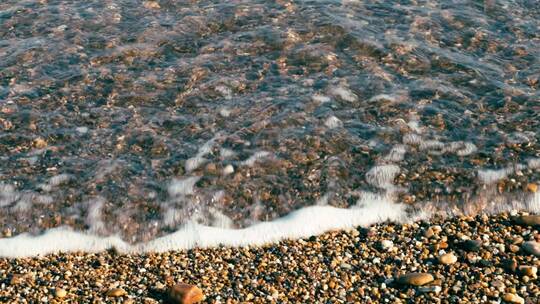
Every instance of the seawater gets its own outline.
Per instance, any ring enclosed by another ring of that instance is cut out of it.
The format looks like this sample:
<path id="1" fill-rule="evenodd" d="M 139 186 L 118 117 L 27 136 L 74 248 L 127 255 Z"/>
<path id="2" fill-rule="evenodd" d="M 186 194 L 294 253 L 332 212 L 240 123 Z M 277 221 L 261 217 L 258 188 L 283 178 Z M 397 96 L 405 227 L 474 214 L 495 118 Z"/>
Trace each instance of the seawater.
<path id="1" fill-rule="evenodd" d="M 107 0 L 101 1 L 8 0 L 0 2 L 0 233 L 0 256 L 22 256 L 74 250 L 97 251 L 113 247 L 125 252 L 159 251 L 202 246 L 259 244 L 389 220 L 405 222 L 440 214 L 448 216 L 520 210 L 539 212 L 540 152 L 540 6 L 533 0 L 437 1 L 164 1 Z"/>

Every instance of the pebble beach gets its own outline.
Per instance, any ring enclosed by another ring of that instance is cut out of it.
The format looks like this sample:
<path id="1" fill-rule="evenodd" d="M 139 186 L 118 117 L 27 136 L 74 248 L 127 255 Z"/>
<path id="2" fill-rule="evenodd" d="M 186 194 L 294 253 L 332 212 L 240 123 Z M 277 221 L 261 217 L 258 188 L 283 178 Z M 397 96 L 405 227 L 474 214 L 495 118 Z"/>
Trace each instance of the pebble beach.
<path id="1" fill-rule="evenodd" d="M 0 0 L 0 303 L 471 303 L 540 303 L 538 272 L 540 252 L 540 0 L 140 0 Z"/>
<path id="2" fill-rule="evenodd" d="M 492 216 L 441 218 L 406 224 L 385 223 L 344 231 L 335 231 L 299 240 L 288 240 L 259 247 L 224 247 L 134 255 L 122 255 L 113 250 L 97 253 L 62 253 L 36 257 L 0 260 L 0 303 L 183 303 L 170 300 L 171 288 L 179 282 L 198 286 L 204 295 L 203 303 L 540 303 L 540 292 L 537 269 L 540 265 L 540 216 L 519 214 L 502 214 Z"/>

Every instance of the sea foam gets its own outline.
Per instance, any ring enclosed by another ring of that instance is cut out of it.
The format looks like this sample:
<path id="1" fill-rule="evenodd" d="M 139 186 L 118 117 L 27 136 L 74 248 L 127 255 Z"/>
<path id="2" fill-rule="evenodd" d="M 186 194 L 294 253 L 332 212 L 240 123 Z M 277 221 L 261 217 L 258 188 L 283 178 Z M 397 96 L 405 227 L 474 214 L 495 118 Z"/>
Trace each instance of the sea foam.
<path id="1" fill-rule="evenodd" d="M 88 252 L 98 252 L 113 248 L 122 253 L 160 252 L 200 247 L 261 245 L 291 238 L 301 238 L 319 234 L 332 230 L 353 228 L 359 226 L 364 226 L 383 221 L 403 222 L 417 220 L 426 216 L 420 213 L 413 216 L 407 214 L 404 205 L 398 205 L 383 197 L 376 199 L 372 196 L 368 197 L 357 206 L 346 209 L 329 206 L 309 206 L 293 212 L 284 217 L 268 222 L 260 222 L 246 228 L 240 229 L 222 228 L 228 226 L 222 223 L 221 227 L 212 227 L 189 222 L 176 232 L 147 242 L 132 245 L 125 242 L 118 236 L 101 237 L 91 233 L 83 232 L 78 232 L 66 227 L 62 227 L 51 229 L 40 235 L 34 236 L 26 233 L 10 238 L 0 239 L 0 257 L 21 257 L 43 255 L 52 253 L 81 251 Z"/>

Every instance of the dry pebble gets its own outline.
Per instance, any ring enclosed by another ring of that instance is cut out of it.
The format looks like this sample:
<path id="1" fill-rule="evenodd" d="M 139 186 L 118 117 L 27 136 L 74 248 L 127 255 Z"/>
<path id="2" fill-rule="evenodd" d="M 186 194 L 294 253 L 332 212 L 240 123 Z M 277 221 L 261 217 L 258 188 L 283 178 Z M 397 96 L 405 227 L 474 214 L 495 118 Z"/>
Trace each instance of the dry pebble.
<path id="1" fill-rule="evenodd" d="M 419 222 L 408 224 L 382 224 L 345 231 L 335 231 L 299 240 L 285 240 L 274 244 L 233 248 L 225 247 L 126 255 L 113 251 L 97 253 L 64 253 L 32 258 L 0 259 L 0 293 L 0 303 L 37 302 L 42 300 L 78 303 L 143 303 L 147 304 L 168 303 L 194 303 L 204 297 L 201 303 L 454 303 L 464 300 L 470 303 L 537 303 L 540 299 L 540 284 L 537 274 L 539 258 L 524 249 L 516 252 L 500 249 L 514 244 L 528 248 L 537 232 L 517 223 L 507 213 L 496 216 L 468 218 L 433 219 L 429 222 Z M 484 244 L 476 251 L 465 251 L 462 246 L 463 239 L 481 237 Z M 441 225 L 442 230 L 428 238 L 424 234 L 431 226 Z M 438 262 L 443 256 L 451 260 L 455 257 L 460 263 L 445 264 Z M 380 250 L 385 240 L 392 241 L 392 251 Z"/>
<path id="2" fill-rule="evenodd" d="M 107 296 L 112 297 L 121 297 L 127 294 L 127 293 L 124 289 L 120 288 L 114 288 L 107 291 Z"/>
<path id="3" fill-rule="evenodd" d="M 55 297 L 61 299 L 67 296 L 67 291 L 64 289 L 60 288 L 56 288 L 55 291 Z"/>
<path id="4" fill-rule="evenodd" d="M 521 297 L 515 294 L 511 293 L 508 293 L 503 296 L 503 300 L 508 303 L 523 304 L 525 303 L 525 300 Z"/>
<path id="5" fill-rule="evenodd" d="M 172 302 L 179 304 L 190 304 L 197 303 L 203 300 L 204 296 L 202 290 L 196 286 L 184 283 L 180 283 L 175 285 L 171 288 L 169 292 L 169 296 Z"/>
<path id="6" fill-rule="evenodd" d="M 439 263 L 446 265 L 448 265 L 453 264 L 457 262 L 457 258 L 454 254 L 450 253 L 445 253 L 447 254 L 442 254 L 438 259 Z"/>
<path id="7" fill-rule="evenodd" d="M 519 266 L 518 270 L 522 275 L 534 278 L 536 278 L 537 274 L 537 267 L 533 266 Z"/>
<path id="8" fill-rule="evenodd" d="M 400 284 L 404 285 L 408 285 L 421 286 L 431 282 L 434 281 L 434 277 L 431 274 L 427 273 L 409 273 L 398 277 L 397 282 Z"/>

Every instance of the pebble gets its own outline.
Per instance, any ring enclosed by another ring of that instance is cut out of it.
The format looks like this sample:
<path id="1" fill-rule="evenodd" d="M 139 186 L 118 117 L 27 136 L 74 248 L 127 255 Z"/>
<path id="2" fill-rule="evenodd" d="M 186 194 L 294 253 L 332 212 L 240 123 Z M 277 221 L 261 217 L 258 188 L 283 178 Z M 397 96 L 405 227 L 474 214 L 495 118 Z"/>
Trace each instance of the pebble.
<path id="1" fill-rule="evenodd" d="M 516 245 L 512 244 L 509 247 L 510 251 L 514 253 L 517 253 L 520 249 L 520 247 Z"/>
<path id="2" fill-rule="evenodd" d="M 482 242 L 479 240 L 466 240 L 461 243 L 461 248 L 465 250 L 466 251 L 476 252 L 480 250 L 482 246 Z"/>
<path id="3" fill-rule="evenodd" d="M 537 272 L 537 267 L 533 266 L 519 266 L 518 271 L 519 269 L 520 274 L 533 278 L 536 278 Z"/>
<path id="4" fill-rule="evenodd" d="M 439 286 L 422 286 L 418 288 L 419 293 L 420 292 L 425 292 L 423 293 L 429 292 L 438 293 L 442 291 L 442 288 Z"/>
<path id="5" fill-rule="evenodd" d="M 527 191 L 534 193 L 536 193 L 538 190 L 538 185 L 534 183 L 529 183 L 527 186 Z"/>
<path id="6" fill-rule="evenodd" d="M 114 288 L 109 290 L 108 290 L 106 294 L 109 297 L 121 297 L 127 294 L 127 293 L 124 289 L 120 288 Z"/>
<path id="7" fill-rule="evenodd" d="M 156 1 L 145 1 L 143 4 L 144 7 L 148 9 L 159 9 L 160 7 L 159 3 Z"/>
<path id="8" fill-rule="evenodd" d="M 406 285 L 421 286 L 431 282 L 435 279 L 434 278 L 431 274 L 427 273 L 410 273 L 399 276 L 397 279 L 398 284 Z"/>
<path id="9" fill-rule="evenodd" d="M 382 249 L 387 251 L 393 248 L 394 245 L 392 241 L 388 240 L 382 240 L 380 244 Z"/>
<path id="10" fill-rule="evenodd" d="M 424 235 L 426 238 L 430 238 L 437 235 L 438 234 L 442 231 L 442 229 L 440 225 L 434 225 L 430 227 L 425 231 Z"/>
<path id="11" fill-rule="evenodd" d="M 502 266 L 507 272 L 511 272 L 512 273 L 516 271 L 518 266 L 516 261 L 512 259 L 505 259 L 507 260 L 503 260 L 501 264 L 502 264 Z"/>
<path id="12" fill-rule="evenodd" d="M 525 302 L 525 300 L 521 297 L 515 294 L 511 293 L 506 293 L 502 298 L 505 302 L 519 304 L 524 304 Z"/>
<path id="13" fill-rule="evenodd" d="M 453 264 L 457 262 L 457 257 L 452 253 L 447 253 L 439 256 L 438 260 L 440 264 L 448 265 Z"/>
<path id="14" fill-rule="evenodd" d="M 234 168 L 233 166 L 229 164 L 230 165 L 225 166 L 223 169 L 223 175 L 228 175 L 234 173 Z"/>
<path id="15" fill-rule="evenodd" d="M 39 149 L 43 149 L 43 148 L 47 147 L 48 144 L 47 143 L 44 139 L 40 138 L 38 138 L 34 140 L 34 146 Z"/>
<path id="16" fill-rule="evenodd" d="M 524 225 L 531 226 L 540 225 L 540 215 L 521 215 L 523 216 L 516 217 L 515 216 L 514 221 L 519 224 Z"/>
<path id="17" fill-rule="evenodd" d="M 55 297 L 61 299 L 67 296 L 67 291 L 65 289 L 57 287 L 56 289 L 55 287 Z"/>
<path id="18" fill-rule="evenodd" d="M 526 252 L 535 256 L 540 257 L 540 243 L 533 241 L 527 241 L 522 244 L 522 249 Z"/>
<path id="19" fill-rule="evenodd" d="M 169 292 L 169 296 L 171 300 L 175 303 L 182 304 L 190 304 L 199 302 L 203 300 L 204 296 L 202 290 L 196 286 L 188 284 L 182 283 L 178 283 L 171 288 Z"/>

